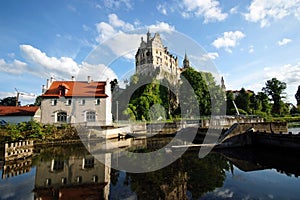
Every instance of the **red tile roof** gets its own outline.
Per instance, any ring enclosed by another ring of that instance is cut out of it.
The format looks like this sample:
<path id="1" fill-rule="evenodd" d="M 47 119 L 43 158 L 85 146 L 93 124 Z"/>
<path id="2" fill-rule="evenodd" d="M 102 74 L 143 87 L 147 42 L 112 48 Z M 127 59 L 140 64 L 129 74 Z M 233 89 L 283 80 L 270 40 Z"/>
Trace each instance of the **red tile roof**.
<path id="1" fill-rule="evenodd" d="M 49 88 L 49 89 L 41 96 L 45 98 L 48 97 L 59 97 L 63 96 L 68 97 L 100 97 L 104 98 L 108 96 L 105 94 L 105 90 L 106 82 L 90 82 L 90 83 L 82 81 L 54 81 Z"/>
<path id="2" fill-rule="evenodd" d="M 4 106 L 0 106 L 0 116 L 34 116 L 39 107 L 37 106 Z"/>

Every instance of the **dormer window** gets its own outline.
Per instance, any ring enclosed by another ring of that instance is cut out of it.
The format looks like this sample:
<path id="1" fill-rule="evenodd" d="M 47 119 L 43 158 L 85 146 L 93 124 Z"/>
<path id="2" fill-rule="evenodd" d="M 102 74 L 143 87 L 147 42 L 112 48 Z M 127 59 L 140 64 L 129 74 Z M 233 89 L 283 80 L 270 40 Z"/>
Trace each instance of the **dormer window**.
<path id="1" fill-rule="evenodd" d="M 65 96 L 67 93 L 69 89 L 68 85 L 67 85 L 63 83 L 64 84 L 59 85 L 58 90 L 59 88 L 59 95 L 61 96 Z"/>

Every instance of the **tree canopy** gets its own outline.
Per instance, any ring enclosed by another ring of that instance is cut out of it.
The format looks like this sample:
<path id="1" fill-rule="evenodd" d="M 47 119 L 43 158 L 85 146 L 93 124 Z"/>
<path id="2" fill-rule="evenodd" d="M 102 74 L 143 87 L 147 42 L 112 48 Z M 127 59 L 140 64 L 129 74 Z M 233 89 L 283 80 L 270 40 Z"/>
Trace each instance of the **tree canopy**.
<path id="1" fill-rule="evenodd" d="M 300 104 L 300 84 L 298 87 L 297 93 L 296 91 L 295 97 L 297 102 L 297 105 L 299 108 Z"/>
<path id="2" fill-rule="evenodd" d="M 262 90 L 267 96 L 271 97 L 271 98 L 273 102 L 272 110 L 272 114 L 281 114 L 284 108 L 282 99 L 286 97 L 284 95 L 284 91 L 286 88 L 286 83 L 284 82 L 282 82 L 275 78 L 271 78 L 273 79 L 267 81 L 265 84 L 266 85 Z"/>
<path id="3" fill-rule="evenodd" d="M 16 106 L 16 97 L 7 97 L 5 98 L 0 100 L 0 105 L 5 106 Z M 18 101 L 18 105 L 20 105 L 20 101 Z"/>

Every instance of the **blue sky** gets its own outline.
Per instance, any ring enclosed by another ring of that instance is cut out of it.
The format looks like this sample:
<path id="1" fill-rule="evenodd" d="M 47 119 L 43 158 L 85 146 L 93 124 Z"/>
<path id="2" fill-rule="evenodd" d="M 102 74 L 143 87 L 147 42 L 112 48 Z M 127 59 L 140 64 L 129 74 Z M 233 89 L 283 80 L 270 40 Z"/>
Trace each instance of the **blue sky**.
<path id="1" fill-rule="evenodd" d="M 109 68 L 108 73 L 111 79 L 115 74 L 119 79 L 134 68 L 134 50 L 138 47 L 140 35 L 136 34 L 133 38 L 128 37 L 130 30 L 141 29 L 160 32 L 177 31 L 195 42 L 205 50 L 206 56 L 212 60 L 220 75 L 224 76 L 227 89 L 239 90 L 243 87 L 258 92 L 264 86 L 266 81 L 274 77 L 287 83 L 287 88 L 288 101 L 295 103 L 294 95 L 300 82 L 300 0 L 247 0 L 243 1 L 233 0 L 228 1 L 210 0 L 172 0 L 168 1 L 144 0 L 107 0 L 101 1 L 67 0 L 53 0 L 49 1 L 29 0 L 25 1 L 11 0 L 1 1 L 0 17 L 0 98 L 16 95 L 14 87 L 20 91 L 37 95 L 41 94 L 41 87 L 51 75 L 58 79 L 68 80 L 73 75 L 92 75 L 95 79 L 104 78 L 93 74 L 84 73 L 84 69 L 89 68 L 100 71 Z M 107 46 L 117 59 L 112 63 L 90 63 L 91 56 L 99 46 L 103 45 L 107 40 L 112 44 Z M 121 46 L 116 45 L 118 41 L 109 39 L 117 34 L 124 34 Z M 26 96 L 21 96 L 22 105 L 33 101 L 34 97 Z M 122 45 L 132 48 L 132 52 L 123 53 Z M 177 52 L 179 57 L 183 56 L 185 52 Z M 188 54 L 193 50 L 185 49 Z"/>

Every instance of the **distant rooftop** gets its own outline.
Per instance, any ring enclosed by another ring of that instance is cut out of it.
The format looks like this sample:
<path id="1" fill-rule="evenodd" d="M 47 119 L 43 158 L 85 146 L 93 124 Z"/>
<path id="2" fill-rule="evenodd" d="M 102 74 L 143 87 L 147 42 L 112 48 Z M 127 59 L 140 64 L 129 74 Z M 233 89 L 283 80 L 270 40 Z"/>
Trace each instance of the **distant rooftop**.
<path id="1" fill-rule="evenodd" d="M 34 116 L 39 107 L 37 106 L 0 106 L 0 116 Z"/>

